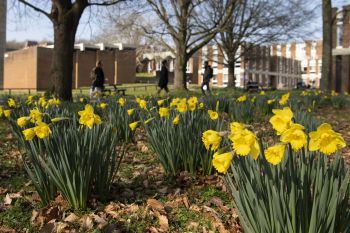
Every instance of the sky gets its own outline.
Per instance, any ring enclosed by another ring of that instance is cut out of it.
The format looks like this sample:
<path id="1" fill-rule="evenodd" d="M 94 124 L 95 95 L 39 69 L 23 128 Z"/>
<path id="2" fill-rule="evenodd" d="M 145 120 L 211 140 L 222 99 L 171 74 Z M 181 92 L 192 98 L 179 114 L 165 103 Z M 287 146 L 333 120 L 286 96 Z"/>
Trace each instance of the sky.
<path id="1" fill-rule="evenodd" d="M 30 17 L 22 14 L 20 15 L 8 3 L 7 24 L 7 41 L 25 41 L 29 40 L 44 41 L 53 41 L 53 33 L 52 24 L 49 19 L 44 16 L 34 12 Z M 102 29 L 101 27 L 102 23 L 98 20 L 93 22 L 87 23 L 91 17 L 90 12 L 86 11 L 83 16 L 79 25 L 76 37 L 76 40 L 82 40 L 80 39 L 88 40 L 92 39 L 100 33 Z M 322 35 L 321 20 L 321 9 L 319 9 L 317 13 L 318 17 L 311 22 L 312 27 L 314 27 L 316 32 L 311 35 L 308 35 L 306 39 L 321 39 Z M 350 0 L 333 0 L 332 3 L 334 7 L 339 7 L 348 4 L 350 4 Z M 315 4 L 320 4 L 322 0 L 315 0 Z"/>

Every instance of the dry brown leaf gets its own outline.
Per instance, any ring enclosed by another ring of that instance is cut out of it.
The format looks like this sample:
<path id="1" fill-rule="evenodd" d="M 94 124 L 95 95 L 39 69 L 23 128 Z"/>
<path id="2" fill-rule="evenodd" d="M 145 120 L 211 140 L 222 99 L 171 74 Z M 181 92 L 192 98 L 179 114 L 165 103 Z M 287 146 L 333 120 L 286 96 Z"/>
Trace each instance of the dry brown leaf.
<path id="1" fill-rule="evenodd" d="M 69 232 L 71 233 L 74 232 L 70 230 L 68 231 L 69 225 L 67 223 L 59 222 L 56 224 L 56 232 L 58 233 L 62 233 Z"/>
<path id="2" fill-rule="evenodd" d="M 188 223 L 188 226 L 193 229 L 197 229 L 199 225 L 199 223 L 198 222 L 194 222 L 192 221 Z"/>
<path id="3" fill-rule="evenodd" d="M 31 224 L 34 224 L 35 223 L 38 216 L 39 216 L 39 212 L 35 210 L 32 210 L 32 215 L 30 220 Z"/>
<path id="4" fill-rule="evenodd" d="M 152 227 L 149 228 L 149 231 L 152 233 L 159 233 L 159 232 L 156 228 L 152 226 Z"/>
<path id="5" fill-rule="evenodd" d="M 199 212 L 201 211 L 201 208 L 198 206 L 194 204 L 193 203 L 190 207 L 190 209 L 194 211 Z"/>
<path id="6" fill-rule="evenodd" d="M 84 229 L 92 229 L 93 227 L 93 223 L 92 218 L 89 217 L 89 216 L 85 216 L 81 218 L 80 221 L 81 227 Z"/>
<path id="7" fill-rule="evenodd" d="M 151 207 L 154 210 L 164 210 L 164 207 L 163 203 L 155 199 L 148 199 L 147 202 L 147 206 Z"/>
<path id="8" fill-rule="evenodd" d="M 183 202 L 187 209 L 188 208 L 190 207 L 189 201 L 187 197 L 188 196 L 184 196 L 183 198 Z"/>
<path id="9" fill-rule="evenodd" d="M 0 225 L 0 232 L 3 233 L 16 233 L 16 231 L 12 228 L 9 227 L 5 225 Z"/>
<path id="10" fill-rule="evenodd" d="M 73 213 L 72 213 L 63 220 L 66 222 L 72 223 L 75 222 L 79 220 L 79 217 Z"/>
<path id="11" fill-rule="evenodd" d="M 110 215 L 112 218 L 116 219 L 120 217 L 118 213 L 118 212 L 115 211 L 115 206 L 112 204 L 110 204 L 106 206 L 104 210 L 106 214 Z"/>
<path id="12" fill-rule="evenodd" d="M 99 229 L 103 229 L 108 223 L 105 219 L 97 215 L 93 214 L 91 215 L 90 215 L 94 220 L 97 224 L 97 226 Z"/>
<path id="13" fill-rule="evenodd" d="M 4 199 L 4 205 L 11 205 L 12 201 L 12 199 L 8 193 L 7 193 Z"/>

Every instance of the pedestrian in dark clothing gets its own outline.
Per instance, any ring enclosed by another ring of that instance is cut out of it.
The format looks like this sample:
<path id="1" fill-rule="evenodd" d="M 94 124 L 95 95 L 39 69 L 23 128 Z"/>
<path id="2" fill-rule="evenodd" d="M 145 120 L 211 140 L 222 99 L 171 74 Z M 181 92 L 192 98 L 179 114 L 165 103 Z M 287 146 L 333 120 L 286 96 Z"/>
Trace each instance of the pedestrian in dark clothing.
<path id="1" fill-rule="evenodd" d="M 210 81 L 213 76 L 213 70 L 211 66 L 209 65 L 208 61 L 205 61 L 204 66 L 204 70 L 202 86 L 201 85 L 202 94 L 205 95 L 205 88 L 210 94 L 211 92 L 209 86 Z"/>
<path id="2" fill-rule="evenodd" d="M 158 93 L 159 95 L 162 89 L 163 89 L 167 92 L 169 92 L 169 90 L 167 86 L 168 84 L 168 69 L 166 65 L 167 65 L 167 61 L 165 60 L 162 61 L 162 66 L 160 74 L 159 82 L 158 85 L 160 89 L 159 88 Z"/>
<path id="3" fill-rule="evenodd" d="M 102 63 L 103 62 L 99 61 L 96 63 L 96 67 L 93 68 L 90 75 L 93 82 L 92 81 L 91 95 L 95 94 L 96 92 L 100 92 L 102 93 L 104 89 L 104 84 L 105 78 L 104 73 L 102 67 Z"/>

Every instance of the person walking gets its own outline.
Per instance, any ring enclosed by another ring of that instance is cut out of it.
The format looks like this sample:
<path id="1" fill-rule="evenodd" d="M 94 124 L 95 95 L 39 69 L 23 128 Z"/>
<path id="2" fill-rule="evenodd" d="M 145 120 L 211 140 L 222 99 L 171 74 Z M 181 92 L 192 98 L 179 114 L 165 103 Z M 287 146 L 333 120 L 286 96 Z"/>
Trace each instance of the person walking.
<path id="1" fill-rule="evenodd" d="M 91 91 L 90 93 L 91 97 L 97 93 L 101 95 L 104 89 L 104 84 L 105 78 L 104 73 L 102 68 L 103 66 L 102 61 L 98 61 L 97 63 L 96 61 L 96 65 L 92 70 L 90 75 L 93 82 L 92 83 Z"/>
<path id="2" fill-rule="evenodd" d="M 213 76 L 213 70 L 211 66 L 209 65 L 208 61 L 205 61 L 204 64 L 204 70 L 202 86 L 201 85 L 202 94 L 205 95 L 205 90 L 207 90 L 211 95 L 211 92 L 209 87 L 210 81 Z"/>
<path id="3" fill-rule="evenodd" d="M 162 66 L 161 70 L 160 75 L 158 86 L 159 86 L 158 94 L 160 94 L 161 90 L 164 89 L 167 93 L 169 92 L 168 85 L 168 74 L 167 61 L 165 60 L 162 61 Z"/>

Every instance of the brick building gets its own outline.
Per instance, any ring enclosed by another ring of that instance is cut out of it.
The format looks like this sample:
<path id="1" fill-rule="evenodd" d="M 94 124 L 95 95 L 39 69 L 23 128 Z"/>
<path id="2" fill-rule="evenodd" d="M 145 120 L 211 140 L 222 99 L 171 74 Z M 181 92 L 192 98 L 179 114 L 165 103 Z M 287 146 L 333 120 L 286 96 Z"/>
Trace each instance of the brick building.
<path id="1" fill-rule="evenodd" d="M 350 4 L 342 8 L 339 12 L 337 8 L 332 9 L 333 19 L 334 17 L 332 28 L 332 36 L 333 34 L 332 43 L 332 80 L 330 84 L 330 88 L 338 92 L 350 92 Z"/>
<path id="2" fill-rule="evenodd" d="M 73 88 L 87 87 L 91 85 L 90 72 L 98 60 L 102 60 L 107 84 L 124 83 L 134 83 L 136 74 L 135 70 L 136 64 L 136 55 L 135 48 L 130 46 L 126 46 L 122 44 L 85 44 L 76 44 L 73 60 L 73 77 L 72 84 Z M 4 78 L 0 85 L 5 89 L 31 89 L 44 90 L 48 88 L 50 83 L 49 78 L 52 56 L 52 46 L 33 46 L 27 48 L 6 53 L 5 58 Z"/>
<path id="3" fill-rule="evenodd" d="M 279 89 L 295 87 L 298 79 L 301 79 L 300 62 L 294 59 L 273 55 L 271 53 L 271 48 L 267 46 L 255 46 L 253 50 L 248 53 L 243 57 L 238 58 L 235 65 L 236 87 L 244 87 L 249 80 L 258 82 L 261 86 L 281 88 Z M 213 69 L 214 76 L 212 82 L 214 86 L 223 87 L 227 86 L 228 82 L 228 69 L 224 64 L 224 56 L 222 51 L 218 45 L 207 45 L 197 52 L 189 61 L 187 65 L 187 75 L 193 84 L 201 84 L 203 77 L 204 69 L 203 65 L 204 61 L 209 61 Z M 173 79 L 174 62 L 175 56 L 168 52 L 164 52 L 160 53 L 148 53 L 144 55 L 144 63 L 147 68 L 143 71 L 156 74 L 160 69 L 162 60 L 168 60 L 170 75 L 170 79 Z M 241 53 L 240 49 L 237 53 Z"/>
<path id="4" fill-rule="evenodd" d="M 309 85 L 318 88 L 320 83 L 321 74 L 322 66 L 322 40 L 318 40 L 316 41 L 307 41 L 300 43 L 292 42 L 294 43 L 272 45 L 271 47 L 272 55 L 274 56 L 283 57 L 288 59 L 299 60 L 301 63 L 300 71 L 302 72 L 302 80 L 305 85 Z"/>

